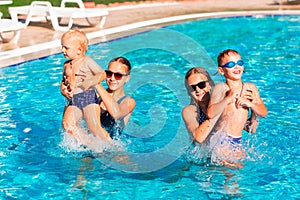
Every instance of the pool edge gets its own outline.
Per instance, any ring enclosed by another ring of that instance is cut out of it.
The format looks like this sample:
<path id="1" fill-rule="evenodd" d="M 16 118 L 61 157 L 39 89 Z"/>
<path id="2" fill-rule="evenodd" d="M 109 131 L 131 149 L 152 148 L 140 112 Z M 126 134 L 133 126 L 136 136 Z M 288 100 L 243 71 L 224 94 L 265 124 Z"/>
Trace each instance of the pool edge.
<path id="1" fill-rule="evenodd" d="M 111 35 L 128 31 L 132 31 L 138 29 L 154 26 L 157 28 L 160 26 L 177 22 L 190 20 L 197 19 L 203 19 L 224 17 L 245 16 L 266 15 L 270 16 L 275 15 L 300 15 L 300 10 L 258 10 L 252 11 L 216 12 L 202 13 L 183 15 L 162 18 L 144 21 L 102 30 L 89 33 L 87 33 L 87 37 L 91 40 L 95 40 L 96 38 L 100 38 L 96 41 L 104 42 L 109 40 Z M 60 53 L 60 40 L 53 40 L 55 41 L 47 42 L 30 46 L 7 51 L 0 52 L 0 68 L 5 67 L 17 65 L 21 63 L 55 54 Z"/>

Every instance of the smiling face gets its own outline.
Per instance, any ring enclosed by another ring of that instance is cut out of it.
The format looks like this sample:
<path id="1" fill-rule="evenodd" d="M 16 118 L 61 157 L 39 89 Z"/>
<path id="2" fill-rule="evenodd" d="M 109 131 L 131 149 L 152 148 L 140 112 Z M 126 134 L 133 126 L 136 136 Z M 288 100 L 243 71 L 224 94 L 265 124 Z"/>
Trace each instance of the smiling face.
<path id="1" fill-rule="evenodd" d="M 227 78 L 233 80 L 240 80 L 242 76 L 244 70 L 244 66 L 241 66 L 237 64 L 235 64 L 235 66 L 231 68 L 225 67 L 220 67 L 231 61 L 232 61 L 236 63 L 241 60 L 241 56 L 238 53 L 234 52 L 229 52 L 223 56 L 219 64 L 218 70 L 220 74 L 224 75 Z"/>
<path id="2" fill-rule="evenodd" d="M 130 79 L 130 75 L 128 73 L 128 67 L 124 64 L 120 62 L 116 61 L 112 62 L 111 62 L 108 67 L 108 71 L 109 71 L 113 73 L 111 76 L 107 76 L 106 81 L 109 88 L 112 91 L 119 90 L 117 89 L 123 88 L 124 84 Z M 123 75 L 120 80 L 117 80 L 114 73 L 123 74 Z"/>
<path id="3" fill-rule="evenodd" d="M 211 87 L 206 76 L 200 73 L 196 73 L 191 75 L 190 75 L 187 80 L 188 89 L 189 91 L 189 95 L 197 102 L 208 101 L 210 96 L 209 93 Z M 204 88 L 201 88 L 202 83 Z M 205 82 L 205 86 L 204 84 L 203 82 Z M 198 84 L 199 82 L 200 84 Z M 200 87 L 198 86 L 200 85 Z M 192 86 L 193 85 L 195 86 Z"/>

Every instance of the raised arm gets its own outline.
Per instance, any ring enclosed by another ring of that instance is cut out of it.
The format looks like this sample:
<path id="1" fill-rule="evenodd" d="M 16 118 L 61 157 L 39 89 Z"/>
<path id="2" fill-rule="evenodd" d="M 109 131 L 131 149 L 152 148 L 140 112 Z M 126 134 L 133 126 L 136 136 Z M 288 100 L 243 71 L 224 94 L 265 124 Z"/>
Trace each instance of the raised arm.
<path id="1" fill-rule="evenodd" d="M 132 112 L 135 107 L 136 103 L 135 100 L 129 97 L 125 98 L 120 104 L 115 100 L 113 98 L 106 90 L 103 86 L 98 84 L 98 85 L 95 86 L 95 88 L 100 96 L 103 103 L 107 110 L 114 119 L 117 119 L 125 117 L 127 115 Z"/>
<path id="2" fill-rule="evenodd" d="M 82 83 L 81 87 L 85 90 L 92 88 L 96 85 L 100 83 L 104 80 L 106 79 L 106 74 L 102 67 L 95 62 L 94 60 L 89 57 L 87 57 L 86 60 L 87 65 L 92 73 L 93 74 L 92 76 L 87 78 L 88 77 L 84 74 L 86 73 L 82 73 L 79 71 L 80 72 L 76 75 L 79 76 L 82 78 Z"/>
<path id="3" fill-rule="evenodd" d="M 188 131 L 196 142 L 201 143 L 205 142 L 207 138 L 212 130 L 218 118 L 218 117 L 212 119 L 208 119 L 203 122 L 199 125 L 199 124 L 197 120 L 197 111 L 195 107 L 196 106 L 189 105 L 182 110 L 182 117 L 185 123 L 186 127 Z"/>
<path id="4" fill-rule="evenodd" d="M 212 92 L 212 93 L 208 108 L 207 113 L 208 118 L 211 119 L 221 115 L 225 108 L 229 103 L 234 102 L 235 98 L 235 94 L 230 90 L 228 86 L 224 84 L 217 84 L 214 88 Z"/>
<path id="5" fill-rule="evenodd" d="M 256 115 L 261 117 L 265 117 L 268 113 L 267 109 L 259 94 L 257 87 L 254 84 L 248 83 L 250 89 L 252 93 L 252 101 L 244 101 L 243 97 L 237 100 L 237 104 L 243 106 L 250 108 Z"/>
<path id="6" fill-rule="evenodd" d="M 254 98 L 255 97 L 252 103 L 252 106 L 250 106 L 251 110 L 258 116 L 264 117 L 267 116 L 268 112 L 268 111 L 263 101 L 260 96 L 260 95 L 256 86 L 254 86 L 254 91 L 253 89 L 254 94 Z"/>

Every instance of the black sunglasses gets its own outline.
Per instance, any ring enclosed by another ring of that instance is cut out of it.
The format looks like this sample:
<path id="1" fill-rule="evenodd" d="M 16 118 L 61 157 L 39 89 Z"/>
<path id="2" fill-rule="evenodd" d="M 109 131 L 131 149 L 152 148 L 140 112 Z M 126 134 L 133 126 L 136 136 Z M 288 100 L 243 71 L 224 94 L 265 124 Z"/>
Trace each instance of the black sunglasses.
<path id="1" fill-rule="evenodd" d="M 111 78 L 114 74 L 114 78 L 117 80 L 123 79 L 121 78 L 124 76 L 130 75 L 128 74 L 123 74 L 116 72 L 118 73 L 111 72 L 113 71 L 105 70 L 106 74 L 106 77 L 109 78 Z"/>
<path id="2" fill-rule="evenodd" d="M 193 90 L 194 91 L 195 91 L 197 86 L 201 89 L 204 89 L 206 86 L 206 82 L 208 81 L 203 81 L 199 82 L 197 84 L 191 85 L 190 86 Z"/>

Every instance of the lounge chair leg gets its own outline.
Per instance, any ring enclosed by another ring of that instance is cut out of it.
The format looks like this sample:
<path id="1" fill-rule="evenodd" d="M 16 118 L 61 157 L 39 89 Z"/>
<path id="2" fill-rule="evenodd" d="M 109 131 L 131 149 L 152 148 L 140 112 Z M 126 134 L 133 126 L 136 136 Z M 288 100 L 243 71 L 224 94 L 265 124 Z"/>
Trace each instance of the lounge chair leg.
<path id="1" fill-rule="evenodd" d="M 97 21 L 93 20 L 89 19 L 91 18 L 86 18 L 86 19 L 89 24 L 90 25 L 94 27 L 98 26 L 102 29 L 104 26 L 106 20 L 106 16 L 101 16 L 98 22 L 98 19 Z M 95 18 L 99 18 L 97 17 L 93 17 L 93 19 Z"/>
<path id="2" fill-rule="evenodd" d="M 20 36 L 20 32 L 19 30 L 17 31 L 13 31 L 5 32 L 0 33 L 0 38 L 1 38 L 3 43 L 7 43 L 12 41 L 16 41 L 19 37 Z M 12 32 L 13 35 L 9 37 L 4 36 L 4 34 L 8 34 L 10 33 Z"/>

